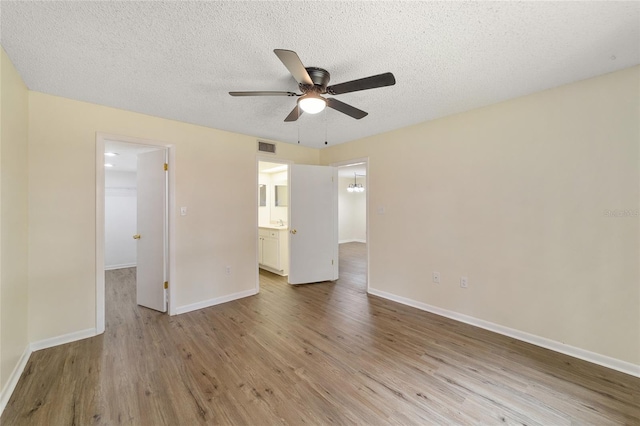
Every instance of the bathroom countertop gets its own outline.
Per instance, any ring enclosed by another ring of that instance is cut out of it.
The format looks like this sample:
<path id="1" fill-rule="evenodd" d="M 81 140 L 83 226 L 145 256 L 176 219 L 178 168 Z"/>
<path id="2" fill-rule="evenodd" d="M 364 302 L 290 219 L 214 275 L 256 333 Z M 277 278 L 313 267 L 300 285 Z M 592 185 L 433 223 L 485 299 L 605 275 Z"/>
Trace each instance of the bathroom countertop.
<path id="1" fill-rule="evenodd" d="M 278 230 L 286 230 L 288 229 L 288 225 L 279 226 L 274 224 L 275 225 L 268 224 L 270 225 L 259 225 L 259 228 L 271 229 Z"/>

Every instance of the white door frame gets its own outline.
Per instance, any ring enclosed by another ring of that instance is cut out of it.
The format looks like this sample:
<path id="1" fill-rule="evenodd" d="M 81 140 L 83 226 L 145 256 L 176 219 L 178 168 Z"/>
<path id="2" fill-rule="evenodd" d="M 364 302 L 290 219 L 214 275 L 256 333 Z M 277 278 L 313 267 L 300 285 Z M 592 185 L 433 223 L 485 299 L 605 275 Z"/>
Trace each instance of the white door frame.
<path id="1" fill-rule="evenodd" d="M 366 288 L 368 294 L 370 289 L 369 285 L 370 269 L 370 235 L 369 228 L 370 224 L 369 215 L 370 210 L 369 205 L 369 193 L 370 189 L 369 176 L 369 157 L 362 157 L 349 160 L 332 163 L 329 165 L 336 167 L 342 167 L 357 163 L 365 163 L 366 172 L 365 181 L 365 194 L 366 216 L 366 259 L 367 265 Z"/>
<path id="2" fill-rule="evenodd" d="M 271 157 L 267 155 L 262 155 L 258 154 L 256 157 L 256 179 L 254 199 L 255 207 L 254 209 L 255 213 L 255 235 L 254 239 L 256 243 L 255 255 L 256 279 L 256 294 L 259 293 L 260 287 L 259 261 L 258 257 L 259 231 L 259 216 L 258 211 L 259 207 L 258 203 L 259 193 L 259 162 L 266 162 L 287 165 L 287 184 L 290 189 L 291 185 L 291 181 L 290 166 L 295 163 L 293 161 L 276 158 Z M 290 222 L 290 216 L 287 221 Z M 287 204 L 290 205 L 289 199 Z"/>
<path id="3" fill-rule="evenodd" d="M 175 236 L 175 146 L 158 141 L 97 132 L 96 139 L 96 251 L 96 334 L 102 334 L 105 330 L 105 280 L 104 271 L 105 217 L 104 213 L 105 205 L 105 189 L 104 150 L 105 140 L 142 145 L 154 146 L 167 149 L 169 161 L 168 180 L 168 236 L 168 266 L 169 285 L 168 300 L 168 315 L 176 315 L 175 264 L 175 250 L 174 246 Z"/>

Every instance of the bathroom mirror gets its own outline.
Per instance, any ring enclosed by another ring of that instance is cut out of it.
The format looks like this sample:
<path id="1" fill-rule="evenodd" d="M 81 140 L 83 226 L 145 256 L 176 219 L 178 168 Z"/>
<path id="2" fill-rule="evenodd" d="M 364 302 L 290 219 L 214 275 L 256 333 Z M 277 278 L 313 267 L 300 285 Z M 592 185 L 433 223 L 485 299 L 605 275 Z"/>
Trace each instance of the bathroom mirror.
<path id="1" fill-rule="evenodd" d="M 275 200 L 274 205 L 277 207 L 283 207 L 288 205 L 288 189 L 286 185 L 275 185 Z"/>
<path id="2" fill-rule="evenodd" d="M 262 207 L 266 206 L 267 205 L 266 200 L 266 185 L 262 184 L 260 184 L 259 187 L 259 206 Z"/>

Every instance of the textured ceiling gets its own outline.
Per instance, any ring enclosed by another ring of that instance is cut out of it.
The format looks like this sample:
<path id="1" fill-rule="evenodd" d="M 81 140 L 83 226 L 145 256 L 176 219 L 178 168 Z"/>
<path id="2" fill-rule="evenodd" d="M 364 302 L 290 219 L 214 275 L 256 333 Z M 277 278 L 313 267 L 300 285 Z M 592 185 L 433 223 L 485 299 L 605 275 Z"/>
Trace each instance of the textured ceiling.
<path id="1" fill-rule="evenodd" d="M 640 63 L 640 2 L 156 2 L 0 2 L 1 43 L 31 90 L 270 139 L 321 148 L 326 140 L 333 145 L 490 104 L 624 68 Z M 298 91 L 294 80 L 272 51 L 276 48 L 296 50 L 305 66 L 319 66 L 331 72 L 331 84 L 392 71 L 398 83 L 394 86 L 335 96 L 340 100 L 370 113 L 359 121 L 330 109 L 317 115 L 304 114 L 295 124 L 283 121 L 295 104 L 295 97 L 232 98 L 227 92 L 238 90 L 273 90 Z"/>

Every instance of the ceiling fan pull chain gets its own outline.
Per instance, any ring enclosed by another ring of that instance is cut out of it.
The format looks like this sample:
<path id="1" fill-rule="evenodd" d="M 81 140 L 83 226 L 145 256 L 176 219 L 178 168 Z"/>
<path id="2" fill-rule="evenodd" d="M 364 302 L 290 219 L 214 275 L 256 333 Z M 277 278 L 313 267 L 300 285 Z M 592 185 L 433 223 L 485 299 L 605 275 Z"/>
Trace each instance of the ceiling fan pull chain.
<path id="1" fill-rule="evenodd" d="M 328 129 L 328 124 L 326 114 L 326 108 L 325 111 L 324 115 L 325 127 L 325 145 L 328 145 L 327 136 L 327 131 L 328 133 L 327 127 Z"/>

